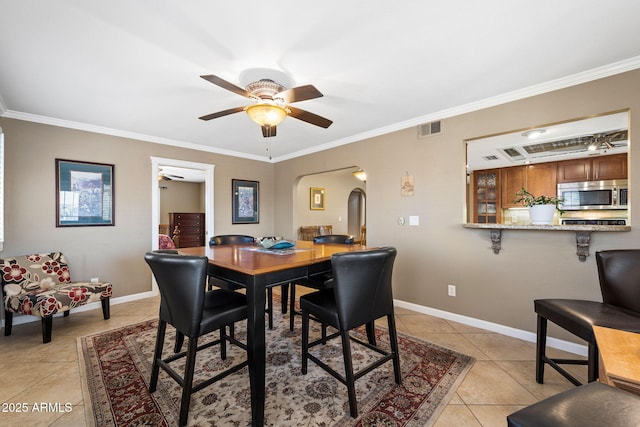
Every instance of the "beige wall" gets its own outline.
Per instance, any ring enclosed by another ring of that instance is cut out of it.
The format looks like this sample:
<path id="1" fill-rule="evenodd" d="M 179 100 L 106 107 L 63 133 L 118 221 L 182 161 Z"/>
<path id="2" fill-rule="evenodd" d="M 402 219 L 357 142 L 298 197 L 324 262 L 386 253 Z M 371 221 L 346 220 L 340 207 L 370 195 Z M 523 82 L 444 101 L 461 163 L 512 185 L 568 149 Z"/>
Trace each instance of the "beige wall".
<path id="1" fill-rule="evenodd" d="M 173 181 L 168 181 L 162 180 L 157 183 L 161 187 L 160 196 L 160 213 L 159 222 L 165 224 L 169 224 L 169 213 L 177 213 L 181 212 L 188 213 L 204 213 L 206 209 L 205 207 L 204 198 L 205 185 L 200 183 Z"/>
<path id="2" fill-rule="evenodd" d="M 464 229 L 466 191 L 464 139 L 629 108 L 630 112 L 630 134 L 640 127 L 640 71 L 634 71 L 593 82 L 443 120 L 441 134 L 417 140 L 415 127 L 275 164 L 275 192 L 278 209 L 275 225 L 275 233 L 286 233 L 295 222 L 293 185 L 300 176 L 357 164 L 367 172 L 367 243 L 373 245 L 393 245 L 399 251 L 394 274 L 394 297 L 400 300 L 528 331 L 535 331 L 534 299 L 548 297 L 600 299 L 594 255 L 597 250 L 639 247 L 640 219 L 637 209 L 630 212 L 632 231 L 623 233 L 592 233 L 590 257 L 583 263 L 576 256 L 575 232 L 504 231 L 500 255 L 492 253 L 488 230 Z M 633 207 L 640 198 L 640 185 L 635 185 L 640 169 L 640 156 L 635 156 L 634 140 L 630 149 L 630 199 Z M 400 196 L 401 177 L 407 172 L 415 177 L 415 197 Z M 397 218 L 419 215 L 420 226 L 399 226 Z M 447 297 L 448 284 L 457 285 L 457 297 Z M 574 338 L 551 327 L 550 332 L 563 339 Z"/>
<path id="3" fill-rule="evenodd" d="M 94 277 L 113 282 L 115 298 L 151 290 L 151 274 L 143 259 L 144 253 L 151 248 L 151 190 L 158 183 L 151 180 L 151 156 L 214 164 L 215 194 L 215 234 L 236 233 L 260 236 L 273 234 L 274 209 L 273 164 L 99 134 L 4 118 L 0 118 L 0 126 L 5 134 L 5 242 L 2 257 L 44 251 L 63 251 L 70 262 L 72 277 L 79 280 Z M 115 227 L 55 227 L 55 158 L 114 164 Z M 260 181 L 260 224 L 231 225 L 231 178 Z"/>

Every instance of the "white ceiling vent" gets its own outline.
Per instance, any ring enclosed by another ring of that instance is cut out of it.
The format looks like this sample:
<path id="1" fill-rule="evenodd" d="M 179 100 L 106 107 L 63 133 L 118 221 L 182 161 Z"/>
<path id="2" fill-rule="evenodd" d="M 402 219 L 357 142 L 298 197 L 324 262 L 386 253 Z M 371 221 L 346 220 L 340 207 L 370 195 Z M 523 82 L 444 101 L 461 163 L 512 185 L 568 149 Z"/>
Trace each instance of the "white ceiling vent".
<path id="1" fill-rule="evenodd" d="M 441 121 L 435 121 L 433 122 L 425 123 L 418 126 L 418 138 L 424 138 L 435 134 L 439 134 L 441 131 Z"/>

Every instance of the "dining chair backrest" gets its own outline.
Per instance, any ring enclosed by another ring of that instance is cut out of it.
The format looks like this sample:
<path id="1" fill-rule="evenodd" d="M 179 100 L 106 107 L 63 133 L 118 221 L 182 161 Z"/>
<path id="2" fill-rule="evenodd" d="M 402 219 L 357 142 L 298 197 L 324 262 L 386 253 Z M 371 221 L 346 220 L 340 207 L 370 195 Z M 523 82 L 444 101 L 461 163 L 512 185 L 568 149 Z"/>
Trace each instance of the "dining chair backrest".
<path id="1" fill-rule="evenodd" d="M 350 235 L 332 234 L 325 235 L 315 236 L 313 239 L 314 243 L 327 243 L 348 244 L 354 244 L 354 237 Z"/>
<path id="2" fill-rule="evenodd" d="M 338 316 L 341 330 L 349 330 L 364 324 L 393 312 L 392 277 L 393 265 L 398 251 L 392 247 L 384 247 L 379 249 L 362 251 L 338 253 L 333 255 L 331 259 L 334 283 L 333 284 Z"/>
<path id="3" fill-rule="evenodd" d="M 148 252 L 145 256 L 145 260 L 150 267 L 157 282 L 161 297 L 160 308 L 160 319 L 174 326 L 176 330 L 188 337 L 196 337 L 200 335 L 200 325 L 202 319 L 206 286 L 208 258 L 197 256 L 186 256 L 169 253 Z"/>
<path id="4" fill-rule="evenodd" d="M 210 238 L 210 246 L 220 245 L 235 244 L 239 244 L 252 243 L 256 240 L 253 236 L 243 235 L 220 235 Z"/>
<path id="5" fill-rule="evenodd" d="M 640 312 L 640 249 L 623 249 L 619 250 L 608 250 L 596 252 L 596 260 L 602 297 L 604 303 L 613 305 L 636 312 Z"/>

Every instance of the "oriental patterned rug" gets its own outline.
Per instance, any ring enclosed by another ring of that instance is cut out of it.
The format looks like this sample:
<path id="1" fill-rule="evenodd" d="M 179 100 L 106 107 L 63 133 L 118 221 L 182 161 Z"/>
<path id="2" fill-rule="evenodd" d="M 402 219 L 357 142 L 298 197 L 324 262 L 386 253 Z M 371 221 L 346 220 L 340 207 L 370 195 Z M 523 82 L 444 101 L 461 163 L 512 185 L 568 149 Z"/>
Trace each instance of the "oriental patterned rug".
<path id="1" fill-rule="evenodd" d="M 275 329 L 267 331 L 265 424 L 271 426 L 425 426 L 432 424 L 450 399 L 473 363 L 470 357 L 403 334 L 399 334 L 403 383 L 398 387 L 394 382 L 392 363 L 388 362 L 356 381 L 359 418 L 354 420 L 349 415 L 346 387 L 310 361 L 308 375 L 301 375 L 300 368 L 301 332 L 299 317 L 295 331 L 289 332 L 287 319 L 281 318 Z M 179 385 L 161 370 L 157 392 L 150 394 L 148 388 L 157 322 L 153 320 L 81 338 L 78 345 L 85 389 L 84 400 L 88 425 L 107 426 L 177 426 L 181 392 Z M 188 426 L 249 426 L 251 419 L 248 371 L 247 367 L 192 395 Z M 217 346 L 198 353 L 195 378 L 209 378 L 217 371 L 246 357 L 242 350 L 231 344 L 226 361 L 221 361 Z M 343 362 L 339 337 L 315 348 L 322 360 L 331 360 L 330 365 L 340 369 Z M 354 369 L 368 361 L 377 354 L 354 343 Z M 173 330 L 169 325 L 165 347 L 167 354 L 173 350 Z M 236 336 L 246 343 L 245 322 L 236 324 Z M 388 342 L 387 330 L 377 326 L 376 331 L 379 344 Z M 319 327 L 313 324 L 311 339 L 320 335 Z M 172 366 L 180 366 L 177 360 Z"/>

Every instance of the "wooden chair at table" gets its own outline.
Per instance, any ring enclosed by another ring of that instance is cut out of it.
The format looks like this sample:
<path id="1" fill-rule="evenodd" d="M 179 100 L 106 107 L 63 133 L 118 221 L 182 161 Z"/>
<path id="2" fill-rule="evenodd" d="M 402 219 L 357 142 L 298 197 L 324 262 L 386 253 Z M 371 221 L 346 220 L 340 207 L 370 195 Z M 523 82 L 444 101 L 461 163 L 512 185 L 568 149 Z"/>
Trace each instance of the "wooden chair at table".
<path id="1" fill-rule="evenodd" d="M 239 293 L 223 289 L 207 291 L 206 286 L 208 262 L 208 257 L 186 256 L 168 252 L 147 252 L 145 259 L 152 271 L 158 285 L 161 297 L 158 328 L 149 386 L 151 394 L 156 391 L 160 367 L 183 388 L 180 406 L 179 425 L 183 426 L 187 424 L 191 395 L 248 365 L 247 359 L 228 368 L 214 376 L 193 386 L 196 355 L 198 351 L 216 345 L 220 345 L 221 360 L 227 359 L 226 342 L 230 342 L 246 350 L 246 345 L 225 334 L 225 327 L 248 318 L 248 307 L 246 297 Z M 162 357 L 167 324 L 172 325 L 178 333 L 189 338 L 188 348 L 186 352 L 177 353 L 165 358 Z M 202 345 L 197 345 L 200 337 L 219 329 L 220 338 Z M 182 376 L 171 367 L 170 363 L 186 357 L 184 371 Z"/>
<path id="2" fill-rule="evenodd" d="M 228 245 L 237 244 L 249 244 L 255 242 L 255 237 L 247 235 L 242 235 L 231 234 L 227 235 L 218 235 L 211 238 L 209 242 L 210 246 Z M 268 325 L 269 329 L 273 329 L 273 295 L 272 288 L 267 288 L 267 305 L 266 312 L 268 315 Z M 237 290 L 240 286 L 224 280 L 212 277 L 209 277 L 209 284 L 224 289 L 233 290 Z"/>
<path id="3" fill-rule="evenodd" d="M 387 247 L 374 250 L 349 252 L 334 254 L 331 259 L 334 279 L 333 289 L 327 289 L 302 296 L 300 302 L 302 313 L 302 373 L 306 375 L 309 359 L 347 386 L 350 414 L 353 418 L 357 418 L 358 412 L 354 381 L 388 361 L 393 361 L 393 367 L 396 384 L 401 384 L 400 360 L 393 306 L 392 283 L 392 271 L 397 252 L 395 248 Z M 330 335 L 327 339 L 341 336 L 345 375 L 341 374 L 308 351 L 313 347 L 324 343 L 324 338 L 309 342 L 309 318 L 314 318 L 337 329 L 337 333 Z M 387 317 L 390 351 L 386 350 L 350 335 L 350 331 L 357 327 L 371 323 L 382 317 Z M 379 353 L 383 356 L 354 373 L 351 351 L 351 340 Z"/>
<path id="4" fill-rule="evenodd" d="M 299 285 L 317 290 L 328 289 L 332 287 L 332 274 L 331 269 L 327 271 L 319 271 L 312 274 L 306 279 L 302 279 L 290 284 L 289 295 L 290 293 L 290 331 L 294 331 L 295 315 L 301 315 L 300 310 L 296 310 L 296 285 Z M 315 236 L 312 241 L 319 244 L 324 243 L 331 243 L 349 245 L 354 244 L 354 237 L 350 235 L 335 235 L 331 234 L 329 235 Z M 327 330 L 324 327 L 323 332 Z"/>
<path id="5" fill-rule="evenodd" d="M 541 384 L 544 382 L 544 368 L 547 363 L 575 385 L 581 385 L 580 381 L 559 365 L 563 364 L 588 365 L 587 382 L 594 382 L 599 376 L 598 348 L 593 330 L 594 325 L 626 330 L 632 332 L 640 332 L 640 249 L 629 249 L 627 250 L 608 250 L 596 252 L 596 261 L 603 302 L 571 299 L 540 299 L 533 301 L 537 318 L 536 381 Z M 549 320 L 588 343 L 588 359 L 561 359 L 551 358 L 546 355 L 547 324 Z"/>

